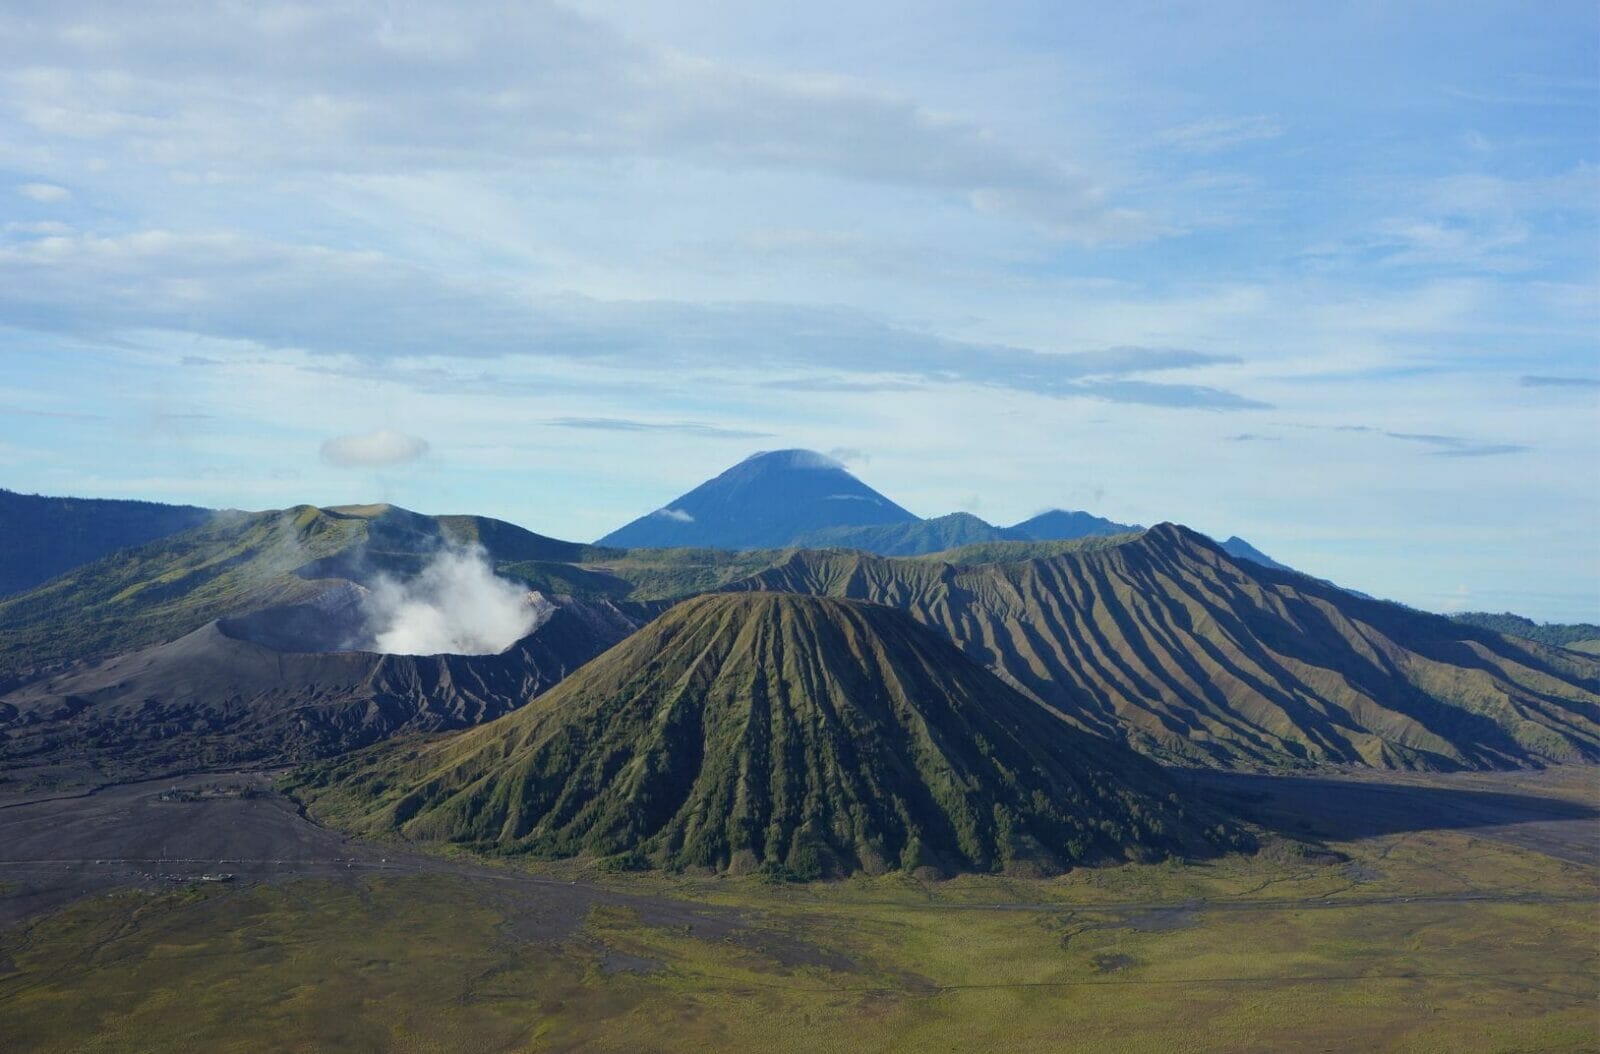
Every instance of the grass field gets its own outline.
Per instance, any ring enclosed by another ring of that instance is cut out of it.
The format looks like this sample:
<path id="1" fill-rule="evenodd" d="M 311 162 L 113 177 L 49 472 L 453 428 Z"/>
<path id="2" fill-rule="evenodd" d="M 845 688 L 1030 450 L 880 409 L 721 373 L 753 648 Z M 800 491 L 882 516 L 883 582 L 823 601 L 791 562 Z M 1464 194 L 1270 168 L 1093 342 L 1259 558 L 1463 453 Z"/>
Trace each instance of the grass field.
<path id="1" fill-rule="evenodd" d="M 599 901 L 561 919 L 523 871 L 507 867 L 122 893 L 86 900 L 0 937 L 0 1029 L 6 1051 L 619 1050 L 1413 1050 L 1600 1050 L 1600 870 L 1457 831 L 1416 831 L 1304 850 L 1283 842 L 1258 855 L 1207 864 L 1080 869 L 1052 881 L 973 877 L 927 885 L 903 876 L 829 884 L 767 886 L 754 879 L 545 871 L 545 883 L 599 883 Z"/>

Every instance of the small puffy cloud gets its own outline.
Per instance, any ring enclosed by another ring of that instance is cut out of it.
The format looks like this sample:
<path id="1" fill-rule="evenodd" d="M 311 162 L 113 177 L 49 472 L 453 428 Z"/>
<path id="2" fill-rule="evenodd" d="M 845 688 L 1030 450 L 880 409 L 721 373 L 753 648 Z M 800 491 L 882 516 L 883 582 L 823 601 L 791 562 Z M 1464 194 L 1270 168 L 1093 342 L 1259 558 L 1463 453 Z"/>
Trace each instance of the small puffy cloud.
<path id="1" fill-rule="evenodd" d="M 694 522 L 694 516 L 683 509 L 668 508 L 664 508 L 656 511 L 655 515 L 660 517 L 678 522 Z"/>
<path id="2" fill-rule="evenodd" d="M 66 188 L 53 184 L 33 182 L 20 185 L 17 189 L 18 193 L 31 200 L 41 203 L 58 203 L 70 200 L 71 192 Z"/>
<path id="3" fill-rule="evenodd" d="M 382 428 L 367 433 L 343 435 L 328 439 L 322 444 L 321 455 L 324 461 L 342 468 L 391 467 L 411 463 L 423 457 L 429 451 L 429 444 L 423 439 L 390 429 Z"/>

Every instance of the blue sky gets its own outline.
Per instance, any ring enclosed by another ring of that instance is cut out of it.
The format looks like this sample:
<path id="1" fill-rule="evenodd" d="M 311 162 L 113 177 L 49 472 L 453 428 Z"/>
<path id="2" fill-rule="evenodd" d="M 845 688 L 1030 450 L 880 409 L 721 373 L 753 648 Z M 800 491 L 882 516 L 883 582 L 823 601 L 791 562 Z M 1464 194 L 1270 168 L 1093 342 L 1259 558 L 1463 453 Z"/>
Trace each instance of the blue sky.
<path id="1" fill-rule="evenodd" d="M 594 538 L 759 449 L 798 445 L 836 453 L 865 480 L 924 516 L 964 509 L 1005 524 L 1055 505 L 1245 537 L 1278 559 L 1370 592 L 1435 610 L 1505 608 L 1547 619 L 1600 619 L 1600 50 L 1594 4 L 947 4 L 669 5 L 600 0 L 566 5 L 125 5 L 0 3 L 0 484 L 23 490 L 247 507 L 388 500 L 425 511 L 495 514 L 557 537 Z"/>

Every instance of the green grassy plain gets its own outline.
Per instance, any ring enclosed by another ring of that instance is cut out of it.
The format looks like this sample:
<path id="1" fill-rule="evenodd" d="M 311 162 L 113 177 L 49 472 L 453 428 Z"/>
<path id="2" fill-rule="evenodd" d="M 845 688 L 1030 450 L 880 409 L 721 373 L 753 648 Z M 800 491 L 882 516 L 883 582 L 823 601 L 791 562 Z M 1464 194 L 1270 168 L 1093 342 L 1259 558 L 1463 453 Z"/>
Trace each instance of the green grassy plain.
<path id="1" fill-rule="evenodd" d="M 471 871 L 119 894 L 87 901 L 0 937 L 0 1031 L 6 1051 L 424 1051 L 977 1050 L 1212 1051 L 1364 1050 L 1473 1051 L 1600 1049 L 1600 870 L 1454 831 L 1425 831 L 1330 845 L 1328 855 L 1276 850 L 1199 865 L 1128 865 L 1036 880 L 981 876 L 927 884 L 899 875 L 829 884 L 766 885 L 752 878 L 603 874 L 546 867 L 543 877 L 597 882 L 612 893 L 562 932 L 526 929 L 539 897 L 519 892 L 515 865 Z M 633 903 L 676 904 L 680 914 L 651 922 Z"/>

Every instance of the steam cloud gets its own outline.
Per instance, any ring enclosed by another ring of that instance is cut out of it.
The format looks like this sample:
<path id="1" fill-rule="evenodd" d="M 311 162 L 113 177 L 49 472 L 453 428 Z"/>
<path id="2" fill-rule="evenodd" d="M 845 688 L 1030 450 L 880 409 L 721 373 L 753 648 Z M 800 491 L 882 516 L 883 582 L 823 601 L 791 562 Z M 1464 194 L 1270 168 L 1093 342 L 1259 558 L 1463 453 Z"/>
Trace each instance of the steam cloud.
<path id="1" fill-rule="evenodd" d="M 373 584 L 362 604 L 370 650 L 388 653 L 417 655 L 450 654 L 498 654 L 535 629 L 542 611 L 531 602 L 525 589 L 494 574 L 481 547 L 445 549 L 437 554 L 417 577 L 404 583 L 385 576 Z"/>

